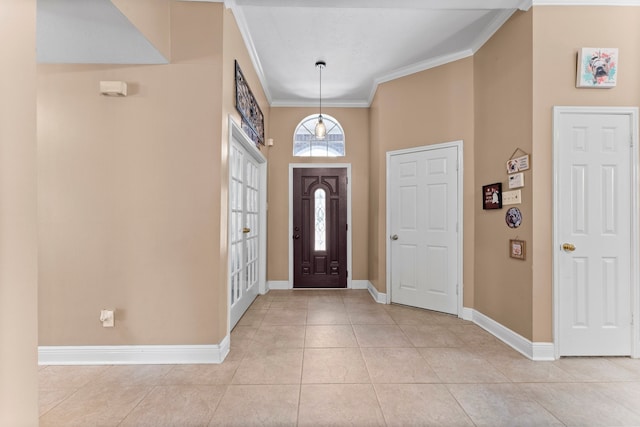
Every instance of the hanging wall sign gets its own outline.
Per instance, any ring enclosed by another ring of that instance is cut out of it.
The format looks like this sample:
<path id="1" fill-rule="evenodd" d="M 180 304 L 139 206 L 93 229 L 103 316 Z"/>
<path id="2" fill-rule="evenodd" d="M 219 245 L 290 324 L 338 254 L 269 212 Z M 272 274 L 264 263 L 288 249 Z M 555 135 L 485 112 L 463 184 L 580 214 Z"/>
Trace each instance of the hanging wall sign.
<path id="1" fill-rule="evenodd" d="M 526 260 L 526 242 L 523 240 L 511 239 L 509 243 L 510 253 L 510 257 L 521 260 Z"/>
<path id="2" fill-rule="evenodd" d="M 528 170 L 530 166 L 529 163 L 529 154 L 523 156 L 510 159 L 507 163 L 507 170 L 509 174 L 518 172 Z"/>

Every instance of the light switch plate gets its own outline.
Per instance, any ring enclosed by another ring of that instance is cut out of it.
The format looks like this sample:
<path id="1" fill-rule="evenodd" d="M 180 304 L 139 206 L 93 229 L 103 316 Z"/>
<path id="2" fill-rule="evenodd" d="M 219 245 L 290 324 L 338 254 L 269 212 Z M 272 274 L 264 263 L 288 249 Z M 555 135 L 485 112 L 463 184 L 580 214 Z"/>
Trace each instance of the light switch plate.
<path id="1" fill-rule="evenodd" d="M 503 192 L 502 197 L 503 205 L 511 205 L 520 204 L 522 203 L 521 196 L 521 190 L 515 190 L 511 191 Z"/>

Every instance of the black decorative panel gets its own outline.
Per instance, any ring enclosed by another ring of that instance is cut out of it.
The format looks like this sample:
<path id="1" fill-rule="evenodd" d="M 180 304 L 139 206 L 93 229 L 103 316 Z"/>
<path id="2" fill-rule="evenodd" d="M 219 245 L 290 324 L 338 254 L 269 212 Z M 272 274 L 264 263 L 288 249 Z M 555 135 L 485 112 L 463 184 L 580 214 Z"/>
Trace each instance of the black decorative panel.
<path id="1" fill-rule="evenodd" d="M 241 127 L 255 143 L 264 145 L 264 119 L 263 114 L 244 77 L 236 59 L 235 64 L 235 78 L 236 100 L 236 108 L 242 118 Z"/>

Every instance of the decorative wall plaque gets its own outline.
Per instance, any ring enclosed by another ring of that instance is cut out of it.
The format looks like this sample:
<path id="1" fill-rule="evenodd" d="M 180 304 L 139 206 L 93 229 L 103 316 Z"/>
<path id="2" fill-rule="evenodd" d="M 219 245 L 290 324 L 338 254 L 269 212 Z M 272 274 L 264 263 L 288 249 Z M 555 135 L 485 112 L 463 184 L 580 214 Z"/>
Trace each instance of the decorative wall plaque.
<path id="1" fill-rule="evenodd" d="M 241 127 L 255 143 L 264 145 L 264 119 L 263 114 L 244 77 L 240 68 L 237 59 L 235 62 L 235 78 L 236 100 L 236 109 L 240 114 L 242 119 Z"/>
<path id="2" fill-rule="evenodd" d="M 483 203 L 483 209 L 487 210 L 490 209 L 502 209 L 502 183 L 493 183 L 495 184 L 486 185 L 482 187 Z"/>

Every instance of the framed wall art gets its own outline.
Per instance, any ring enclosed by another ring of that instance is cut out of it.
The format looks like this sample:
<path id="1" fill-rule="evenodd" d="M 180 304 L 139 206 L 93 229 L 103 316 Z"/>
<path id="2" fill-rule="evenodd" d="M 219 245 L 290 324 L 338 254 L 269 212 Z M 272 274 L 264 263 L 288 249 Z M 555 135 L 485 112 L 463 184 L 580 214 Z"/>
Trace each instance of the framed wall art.
<path id="1" fill-rule="evenodd" d="M 256 145 L 260 144 L 264 145 L 264 116 L 254 96 L 243 75 L 237 60 L 235 62 L 235 79 L 236 101 L 236 108 L 241 116 L 241 127 Z"/>
<path id="2" fill-rule="evenodd" d="M 482 187 L 483 210 L 498 209 L 502 208 L 502 183 L 494 183 Z"/>
<path id="3" fill-rule="evenodd" d="M 509 244 L 510 257 L 515 259 L 526 260 L 526 242 L 523 240 L 510 239 Z"/>
<path id="4" fill-rule="evenodd" d="M 583 48 L 578 51 L 577 70 L 577 77 L 576 86 L 579 88 L 611 88 L 616 86 L 618 70 L 618 48 Z"/>

